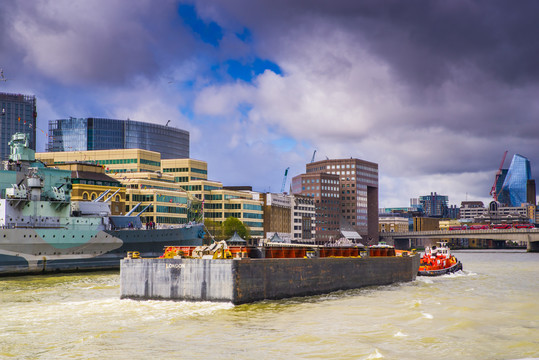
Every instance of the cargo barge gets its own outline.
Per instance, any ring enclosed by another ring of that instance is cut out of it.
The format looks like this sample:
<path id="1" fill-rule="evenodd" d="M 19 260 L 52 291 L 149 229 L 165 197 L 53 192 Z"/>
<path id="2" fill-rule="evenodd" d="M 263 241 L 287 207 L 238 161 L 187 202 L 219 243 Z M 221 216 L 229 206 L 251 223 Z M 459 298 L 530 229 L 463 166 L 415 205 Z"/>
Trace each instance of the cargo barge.
<path id="1" fill-rule="evenodd" d="M 374 247 L 364 251 L 356 247 L 339 247 L 287 246 L 282 245 L 228 250 L 233 256 L 207 254 L 194 258 L 188 248 L 178 249 L 175 256 L 171 256 L 171 251 L 166 252 L 162 258 L 138 258 L 131 256 L 121 261 L 120 288 L 121 298 L 144 300 L 154 299 L 169 300 L 232 302 L 235 305 L 269 299 L 277 299 L 324 294 L 339 290 L 355 289 L 367 286 L 387 285 L 399 282 L 407 282 L 415 280 L 419 266 L 420 255 L 404 253 L 400 256 L 396 256 L 393 248 L 385 247 Z"/>

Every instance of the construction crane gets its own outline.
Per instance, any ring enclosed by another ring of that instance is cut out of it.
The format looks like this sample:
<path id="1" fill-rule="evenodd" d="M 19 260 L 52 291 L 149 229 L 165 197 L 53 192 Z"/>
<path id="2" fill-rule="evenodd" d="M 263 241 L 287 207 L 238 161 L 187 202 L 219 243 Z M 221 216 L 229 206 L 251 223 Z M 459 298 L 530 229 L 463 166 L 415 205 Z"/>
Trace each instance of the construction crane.
<path id="1" fill-rule="evenodd" d="M 311 163 L 313 163 L 315 158 L 315 155 L 317 150 L 315 149 L 312 156 Z"/>
<path id="2" fill-rule="evenodd" d="M 496 174 L 495 178 L 494 183 L 491 189 L 490 194 L 494 199 L 496 202 L 498 199 L 498 194 L 496 191 L 496 187 L 499 179 L 502 173 L 502 168 L 506 158 L 508 152 L 507 149 L 504 153 L 500 166 Z"/>
<path id="3" fill-rule="evenodd" d="M 290 168 L 291 167 L 287 167 L 285 171 L 282 185 L 281 189 L 281 193 L 283 193 L 285 188 L 288 172 Z"/>

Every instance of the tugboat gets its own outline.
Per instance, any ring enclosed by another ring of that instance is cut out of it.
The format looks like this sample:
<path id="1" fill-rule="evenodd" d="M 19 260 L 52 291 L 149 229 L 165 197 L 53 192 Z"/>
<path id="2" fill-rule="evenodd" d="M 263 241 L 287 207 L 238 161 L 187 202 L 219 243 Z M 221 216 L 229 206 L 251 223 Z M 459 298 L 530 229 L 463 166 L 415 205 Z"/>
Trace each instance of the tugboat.
<path id="1" fill-rule="evenodd" d="M 419 276 L 438 276 L 462 270 L 462 265 L 460 261 L 455 258 L 455 256 L 451 255 L 450 250 L 446 242 L 440 242 L 438 248 L 437 246 L 427 247 L 424 254 L 420 260 L 420 265 L 418 273 Z"/>

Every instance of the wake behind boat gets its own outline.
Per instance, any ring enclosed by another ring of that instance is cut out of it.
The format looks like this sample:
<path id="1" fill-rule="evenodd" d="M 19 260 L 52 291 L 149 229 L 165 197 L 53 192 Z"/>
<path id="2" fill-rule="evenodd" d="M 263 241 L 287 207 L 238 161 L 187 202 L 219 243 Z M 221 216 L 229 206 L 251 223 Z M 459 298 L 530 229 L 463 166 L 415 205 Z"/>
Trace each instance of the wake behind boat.
<path id="1" fill-rule="evenodd" d="M 419 276 L 438 276 L 462 270 L 462 264 L 455 256 L 451 255 L 450 250 L 446 242 L 440 242 L 438 246 L 427 247 L 424 254 L 420 260 L 420 265 L 418 273 Z"/>

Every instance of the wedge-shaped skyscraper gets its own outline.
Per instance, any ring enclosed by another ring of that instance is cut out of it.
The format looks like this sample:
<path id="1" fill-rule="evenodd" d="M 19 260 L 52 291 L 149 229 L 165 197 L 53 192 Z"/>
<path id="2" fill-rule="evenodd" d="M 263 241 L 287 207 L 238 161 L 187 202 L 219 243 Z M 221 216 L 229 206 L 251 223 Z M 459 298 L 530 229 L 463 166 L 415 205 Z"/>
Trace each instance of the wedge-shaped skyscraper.
<path id="1" fill-rule="evenodd" d="M 505 205 L 518 207 L 527 202 L 527 184 L 531 177 L 531 170 L 530 161 L 525 157 L 516 153 L 512 160 L 506 176 L 501 190 L 498 197 L 499 202 Z"/>

